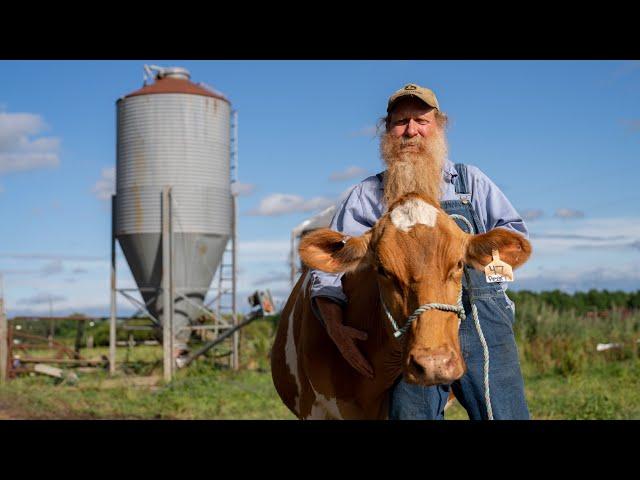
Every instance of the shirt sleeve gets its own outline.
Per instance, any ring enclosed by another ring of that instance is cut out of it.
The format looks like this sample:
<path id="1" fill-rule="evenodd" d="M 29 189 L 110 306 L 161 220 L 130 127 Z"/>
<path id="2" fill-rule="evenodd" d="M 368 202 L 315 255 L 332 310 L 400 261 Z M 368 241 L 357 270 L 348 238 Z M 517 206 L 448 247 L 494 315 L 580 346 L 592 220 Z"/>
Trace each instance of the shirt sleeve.
<path id="1" fill-rule="evenodd" d="M 479 217 L 480 221 L 484 224 L 486 231 L 499 227 L 508 229 L 521 234 L 528 238 L 528 230 L 523 219 L 497 185 L 485 174 L 478 168 L 473 166 L 469 166 L 468 171 L 470 175 L 472 184 L 472 204 Z"/>
<path id="2" fill-rule="evenodd" d="M 363 182 L 354 188 L 338 207 L 330 224 L 329 228 L 335 231 L 343 233 L 346 235 L 357 236 L 361 235 L 368 230 L 375 224 L 375 220 L 372 216 L 371 208 L 367 208 L 368 202 L 362 200 Z M 344 273 L 334 274 L 328 273 L 317 270 L 310 270 L 310 276 L 311 285 L 310 294 L 312 300 L 317 297 L 328 297 L 344 306 L 347 302 L 347 298 L 343 291 L 341 280 Z M 316 302 L 312 301 L 312 305 Z"/>

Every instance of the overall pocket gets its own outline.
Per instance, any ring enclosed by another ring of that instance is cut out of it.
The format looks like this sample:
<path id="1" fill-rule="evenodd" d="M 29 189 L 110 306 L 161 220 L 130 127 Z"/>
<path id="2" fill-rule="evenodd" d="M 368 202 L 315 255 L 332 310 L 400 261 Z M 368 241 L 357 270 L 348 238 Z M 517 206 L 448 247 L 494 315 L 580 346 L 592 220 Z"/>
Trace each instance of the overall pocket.
<path id="1" fill-rule="evenodd" d="M 491 297 L 496 306 L 496 309 L 509 324 L 512 329 L 514 325 L 515 319 L 514 309 L 510 303 L 503 294 L 498 294 Z"/>
<path id="2" fill-rule="evenodd" d="M 493 346 L 512 342 L 514 334 L 513 326 L 514 322 L 513 312 L 504 299 L 500 294 L 492 294 L 479 296 L 474 298 L 474 302 L 476 306 L 479 320 L 483 335 L 488 345 Z M 476 332 L 475 322 L 471 310 L 466 319 L 467 325 L 467 329 Z"/>

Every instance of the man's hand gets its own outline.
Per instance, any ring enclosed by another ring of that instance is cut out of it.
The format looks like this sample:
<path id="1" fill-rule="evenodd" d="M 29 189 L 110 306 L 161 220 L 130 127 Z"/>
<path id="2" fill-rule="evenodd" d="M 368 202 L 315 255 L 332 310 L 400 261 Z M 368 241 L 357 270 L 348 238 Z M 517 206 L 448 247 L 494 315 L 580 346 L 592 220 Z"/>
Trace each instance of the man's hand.
<path id="1" fill-rule="evenodd" d="M 367 333 L 345 325 L 342 322 L 342 309 L 340 305 L 325 297 L 318 297 L 315 300 L 326 326 L 327 333 L 333 341 L 347 362 L 362 375 L 373 379 L 373 369 L 369 362 L 364 357 L 356 345 L 355 340 L 367 340 Z"/>

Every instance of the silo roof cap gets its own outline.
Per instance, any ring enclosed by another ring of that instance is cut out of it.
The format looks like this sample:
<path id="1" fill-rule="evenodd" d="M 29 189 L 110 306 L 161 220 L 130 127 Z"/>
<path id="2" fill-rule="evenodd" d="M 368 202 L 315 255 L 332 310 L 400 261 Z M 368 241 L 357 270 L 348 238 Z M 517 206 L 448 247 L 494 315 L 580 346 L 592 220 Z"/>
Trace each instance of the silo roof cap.
<path id="1" fill-rule="evenodd" d="M 196 84 L 185 78 L 180 76 L 174 76 L 170 75 L 168 76 L 156 77 L 154 83 L 149 84 L 125 96 L 126 98 L 143 95 L 171 93 L 177 93 L 198 95 L 216 98 L 230 103 L 228 99 L 219 92 L 215 92 L 201 85 Z"/>

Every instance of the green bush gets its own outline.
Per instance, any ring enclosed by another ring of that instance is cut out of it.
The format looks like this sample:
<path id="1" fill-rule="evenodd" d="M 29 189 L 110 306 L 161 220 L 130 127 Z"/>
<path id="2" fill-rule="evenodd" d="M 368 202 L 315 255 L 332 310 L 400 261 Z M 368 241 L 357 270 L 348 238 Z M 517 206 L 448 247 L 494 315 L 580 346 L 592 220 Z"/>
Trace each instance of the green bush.
<path id="1" fill-rule="evenodd" d="M 94 335 L 94 346 L 108 346 L 109 344 L 110 327 L 109 320 L 98 322 L 94 327 L 87 327 L 85 330 L 85 340 L 87 335 Z M 116 341 L 126 341 L 129 339 L 129 335 L 132 334 L 135 341 L 140 342 L 142 341 L 157 340 L 156 336 L 152 330 L 134 330 L 130 331 L 124 329 L 122 324 L 119 322 L 116 331 Z M 127 320 L 127 325 L 134 326 L 138 326 L 142 325 L 146 326 L 151 324 L 150 320 L 144 319 Z"/>
<path id="2" fill-rule="evenodd" d="M 638 358 L 638 345 L 637 341 L 640 337 L 640 311 L 611 310 L 601 316 L 578 312 L 572 309 L 563 311 L 534 296 L 522 295 L 516 299 L 516 322 L 514 328 L 522 361 L 531 369 L 540 374 L 559 374 L 565 376 L 584 371 L 592 365 Z M 622 348 L 598 352 L 596 348 L 598 343 L 620 343 Z"/>

